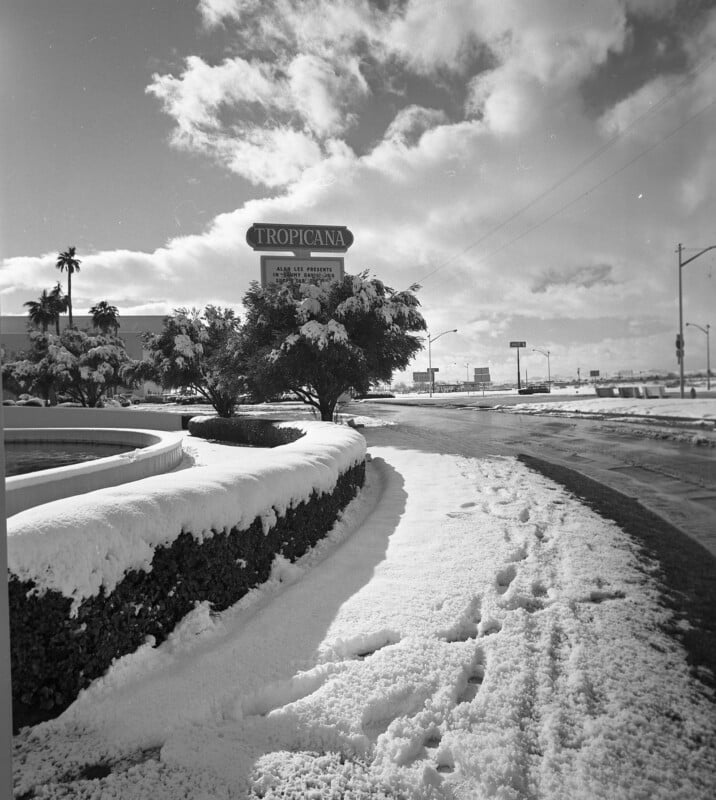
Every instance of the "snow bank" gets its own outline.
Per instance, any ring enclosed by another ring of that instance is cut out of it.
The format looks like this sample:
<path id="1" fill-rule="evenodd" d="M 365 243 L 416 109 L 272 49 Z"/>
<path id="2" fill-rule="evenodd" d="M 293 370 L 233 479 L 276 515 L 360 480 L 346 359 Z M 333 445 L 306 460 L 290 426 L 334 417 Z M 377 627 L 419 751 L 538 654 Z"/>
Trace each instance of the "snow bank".
<path id="1" fill-rule="evenodd" d="M 150 570 L 155 547 L 170 544 L 185 530 L 199 540 L 234 527 L 244 530 L 259 516 L 269 527 L 276 514 L 307 500 L 313 492 L 326 493 L 334 488 L 339 475 L 365 458 L 365 441 L 359 433 L 345 426 L 306 421 L 293 421 L 282 426 L 299 428 L 306 434 L 296 442 L 269 450 L 214 446 L 223 453 L 214 466 L 199 466 L 48 503 L 20 513 L 8 520 L 8 569 L 21 580 L 34 580 L 39 590 L 54 589 L 74 600 L 75 607 L 85 598 L 97 595 L 102 586 L 108 594 L 129 570 Z"/>
<path id="2" fill-rule="evenodd" d="M 663 630 L 669 612 L 661 607 L 652 565 L 614 523 L 601 519 L 564 490 L 510 458 L 474 459 L 376 446 L 365 491 L 348 507 L 342 541 L 320 561 L 298 561 L 281 590 L 250 606 L 242 602 L 217 617 L 199 607 L 160 648 L 147 647 L 120 661 L 61 717 L 25 733 L 16 742 L 16 792 L 45 797 L 166 799 L 265 797 L 445 800 L 460 798 L 540 798 L 580 800 L 711 800 L 716 766 L 712 703 L 691 675 L 683 648 Z M 79 778 L 83 767 L 104 763 L 112 772 L 97 782 Z"/>
<path id="3" fill-rule="evenodd" d="M 551 413 L 571 413 L 602 414 L 612 416 L 628 416 L 698 420 L 716 422 L 716 399 L 711 398 L 697 399 L 680 399 L 672 398 L 650 399 L 628 398 L 582 398 L 572 401 L 519 403 L 499 407 L 503 411 L 538 414 Z"/>

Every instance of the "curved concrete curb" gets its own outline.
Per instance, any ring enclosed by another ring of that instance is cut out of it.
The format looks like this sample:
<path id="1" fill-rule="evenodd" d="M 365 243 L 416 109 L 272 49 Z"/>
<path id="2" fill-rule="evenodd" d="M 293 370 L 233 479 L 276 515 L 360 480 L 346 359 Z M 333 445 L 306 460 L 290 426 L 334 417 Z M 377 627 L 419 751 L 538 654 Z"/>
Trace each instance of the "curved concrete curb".
<path id="1" fill-rule="evenodd" d="M 169 471 L 181 463 L 183 433 L 130 429 L 92 428 L 14 428 L 5 430 L 5 441 L 10 442 L 88 442 L 134 446 L 132 451 L 76 464 L 6 478 L 6 513 L 9 517 L 22 511 L 51 501 L 121 484 Z"/>

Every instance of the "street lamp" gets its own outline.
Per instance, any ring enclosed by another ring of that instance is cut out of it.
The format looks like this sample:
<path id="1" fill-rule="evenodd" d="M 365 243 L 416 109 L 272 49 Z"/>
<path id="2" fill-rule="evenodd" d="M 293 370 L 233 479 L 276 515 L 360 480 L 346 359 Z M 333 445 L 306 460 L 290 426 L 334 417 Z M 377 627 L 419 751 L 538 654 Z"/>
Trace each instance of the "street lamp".
<path id="1" fill-rule="evenodd" d="M 707 324 L 705 328 L 697 324 L 687 322 L 685 323 L 686 327 L 695 327 L 704 332 L 707 338 L 706 337 L 707 370 L 707 390 L 710 390 L 710 353 L 709 340 L 710 324 Z"/>
<path id="2" fill-rule="evenodd" d="M 546 356 L 547 360 L 548 370 L 548 384 L 551 392 L 551 383 L 550 360 L 550 350 L 545 351 L 535 348 L 531 348 L 536 352 L 540 353 L 545 356 Z"/>
<path id="3" fill-rule="evenodd" d="M 431 344 L 445 334 L 457 332 L 457 329 L 451 329 L 442 332 L 433 337 L 428 333 L 429 371 L 430 384 L 429 395 L 431 398 L 434 390 L 434 374 L 432 370 L 431 357 Z"/>
<path id="4" fill-rule="evenodd" d="M 683 246 L 679 242 L 678 249 L 678 265 L 679 269 L 678 278 L 679 306 L 679 339 L 682 348 L 679 359 L 680 369 L 680 397 L 684 399 L 684 368 L 683 345 L 683 312 L 682 289 L 682 269 L 687 265 L 708 251 L 716 249 L 716 245 L 709 246 L 701 250 L 685 261 L 682 260 L 682 252 Z"/>

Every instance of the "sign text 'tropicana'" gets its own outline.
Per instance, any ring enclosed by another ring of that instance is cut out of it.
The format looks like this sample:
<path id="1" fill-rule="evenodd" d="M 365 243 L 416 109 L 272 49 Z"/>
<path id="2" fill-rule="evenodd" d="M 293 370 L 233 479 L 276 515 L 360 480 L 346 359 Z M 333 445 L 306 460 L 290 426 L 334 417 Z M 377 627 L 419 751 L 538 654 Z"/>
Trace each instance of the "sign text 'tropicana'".
<path id="1" fill-rule="evenodd" d="M 349 229 L 344 226 L 278 224 L 276 223 L 254 223 L 248 230 L 246 236 L 247 243 L 255 250 L 298 250 L 344 252 L 353 244 L 353 235 Z"/>

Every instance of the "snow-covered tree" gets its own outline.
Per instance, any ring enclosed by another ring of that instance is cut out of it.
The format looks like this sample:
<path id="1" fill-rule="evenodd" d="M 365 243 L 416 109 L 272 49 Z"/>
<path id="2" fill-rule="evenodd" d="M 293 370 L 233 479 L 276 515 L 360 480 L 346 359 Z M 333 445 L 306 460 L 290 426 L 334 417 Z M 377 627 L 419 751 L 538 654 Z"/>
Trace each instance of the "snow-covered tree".
<path id="1" fill-rule="evenodd" d="M 142 342 L 147 355 L 134 373 L 137 378 L 155 380 L 167 389 L 189 389 L 205 398 L 221 417 L 229 417 L 234 413 L 240 394 L 246 389 L 242 371 L 236 369 L 236 356 L 239 346 L 239 333 L 240 323 L 233 310 L 207 305 L 202 314 L 196 309 L 179 308 L 164 319 L 162 332 L 155 334 L 145 334 Z"/>
<path id="2" fill-rule="evenodd" d="M 263 288 L 254 282 L 244 298 L 247 316 L 244 328 L 244 351 L 250 355 L 248 373 L 252 390 L 264 396 L 289 391 L 319 411 L 322 420 L 332 420 L 336 405 L 341 395 L 348 390 L 367 392 L 372 382 L 391 380 L 393 370 L 404 369 L 422 346 L 421 338 L 414 334 L 427 328 L 415 293 L 417 286 L 404 291 L 395 291 L 364 272 L 358 275 L 317 283 L 288 282 Z"/>
<path id="3" fill-rule="evenodd" d="M 47 400 L 55 394 L 63 394 L 86 407 L 95 407 L 100 404 L 110 391 L 126 383 L 125 370 L 131 362 L 122 339 L 108 334 L 93 334 L 74 328 L 68 328 L 59 336 L 42 333 L 31 333 L 31 346 L 25 357 L 3 366 L 3 378 L 28 391 L 38 392 Z"/>

